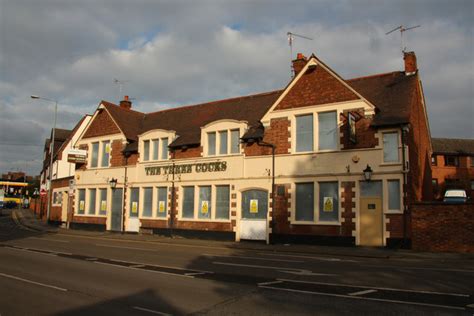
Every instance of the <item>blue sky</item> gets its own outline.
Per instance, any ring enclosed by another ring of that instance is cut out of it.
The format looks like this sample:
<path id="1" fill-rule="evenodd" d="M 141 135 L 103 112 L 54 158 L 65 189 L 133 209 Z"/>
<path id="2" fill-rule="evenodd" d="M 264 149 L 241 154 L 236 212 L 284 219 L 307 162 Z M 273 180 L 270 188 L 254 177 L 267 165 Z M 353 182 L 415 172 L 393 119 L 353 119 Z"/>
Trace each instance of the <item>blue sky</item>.
<path id="1" fill-rule="evenodd" d="M 27 168 L 29 173 L 39 173 L 43 145 L 52 125 L 52 104 L 30 100 L 31 93 L 59 100 L 58 127 L 71 129 L 84 113 L 92 113 L 102 99 L 117 103 L 121 96 L 114 78 L 125 81 L 123 93 L 135 98 L 133 107 L 140 111 L 154 111 L 165 108 L 284 88 L 289 79 L 290 52 L 286 35 L 288 31 L 312 37 L 313 41 L 295 39 L 293 53 L 315 54 L 343 77 L 350 78 L 403 69 L 399 33 L 384 34 L 398 25 L 410 26 L 421 24 L 420 28 L 405 33 L 407 49 L 416 52 L 426 100 L 433 137 L 473 138 L 474 96 L 473 1 L 450 0 L 380 1 L 369 0 L 335 1 L 159 1 L 143 0 L 95 1 L 0 0 L 0 172 Z"/>

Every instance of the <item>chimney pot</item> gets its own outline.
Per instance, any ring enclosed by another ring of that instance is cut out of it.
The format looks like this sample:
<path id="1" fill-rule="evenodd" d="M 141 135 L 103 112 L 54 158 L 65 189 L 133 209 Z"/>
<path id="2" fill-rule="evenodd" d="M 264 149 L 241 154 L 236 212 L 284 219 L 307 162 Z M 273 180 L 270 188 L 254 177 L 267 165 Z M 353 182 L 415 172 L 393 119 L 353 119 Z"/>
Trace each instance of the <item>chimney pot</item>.
<path id="1" fill-rule="evenodd" d="M 124 96 L 124 100 L 120 101 L 120 107 L 126 109 L 131 109 L 132 105 L 132 103 L 129 99 L 129 96 L 125 95 L 127 96 Z"/>
<path id="2" fill-rule="evenodd" d="M 307 58 L 301 53 L 297 53 L 297 57 L 296 59 L 292 61 L 294 73 L 295 78 L 296 77 L 306 64 L 307 60 Z"/>
<path id="3" fill-rule="evenodd" d="M 404 52 L 404 56 L 405 72 L 406 75 L 414 74 L 418 69 L 417 66 L 417 61 L 416 56 L 414 52 Z"/>

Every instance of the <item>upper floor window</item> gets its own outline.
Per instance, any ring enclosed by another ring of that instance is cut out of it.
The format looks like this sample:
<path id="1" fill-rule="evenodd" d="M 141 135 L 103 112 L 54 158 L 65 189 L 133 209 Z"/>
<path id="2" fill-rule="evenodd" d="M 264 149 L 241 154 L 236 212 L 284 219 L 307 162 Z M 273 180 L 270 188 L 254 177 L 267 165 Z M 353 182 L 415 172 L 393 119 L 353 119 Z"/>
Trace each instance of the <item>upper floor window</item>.
<path id="1" fill-rule="evenodd" d="M 143 157 L 142 161 L 147 161 L 154 160 L 152 161 L 161 160 L 168 160 L 168 144 L 169 142 L 167 137 L 162 138 L 158 138 L 149 140 L 143 140 L 143 147 L 142 151 L 143 153 Z"/>
<path id="2" fill-rule="evenodd" d="M 432 155 L 431 160 L 431 164 L 432 166 L 436 166 L 437 164 L 437 157 L 436 155 Z"/>
<path id="3" fill-rule="evenodd" d="M 398 133 L 396 132 L 392 132 L 388 133 L 383 133 L 383 161 L 386 162 L 399 162 L 399 140 Z"/>
<path id="4" fill-rule="evenodd" d="M 106 141 L 102 142 L 102 152 L 101 167 L 107 167 L 109 166 L 110 150 L 110 141 Z"/>
<path id="5" fill-rule="evenodd" d="M 321 113 L 318 114 L 318 132 L 319 150 L 336 150 L 338 142 L 337 135 L 338 135 L 337 130 L 337 114 L 334 110 L 333 112 Z"/>
<path id="6" fill-rule="evenodd" d="M 207 134 L 208 136 L 208 155 L 211 156 L 216 154 L 216 134 L 215 132 L 211 132 Z"/>
<path id="7" fill-rule="evenodd" d="M 96 143 L 92 143 L 92 148 L 91 163 L 91 167 L 94 168 L 98 167 L 98 163 L 99 147 L 99 142 L 94 142 Z"/>
<path id="8" fill-rule="evenodd" d="M 296 152 L 313 151 L 313 114 L 308 115 L 298 116 L 296 118 Z"/>
<path id="9" fill-rule="evenodd" d="M 150 142 L 149 140 L 145 140 L 143 143 L 144 146 L 143 161 L 147 161 L 149 160 L 150 146 Z"/>
<path id="10" fill-rule="evenodd" d="M 92 143 L 92 151 L 91 155 L 90 166 L 91 168 L 95 168 L 99 167 L 99 160 L 100 162 L 100 167 L 107 167 L 109 166 L 110 156 L 111 147 L 110 146 L 110 141 L 106 140 L 108 141 L 96 142 Z"/>
<path id="11" fill-rule="evenodd" d="M 236 154 L 240 153 L 240 131 L 237 129 L 233 130 L 224 130 L 216 132 L 211 132 L 207 133 L 207 155 L 210 156 L 218 154 L 221 155 Z"/>
<path id="12" fill-rule="evenodd" d="M 446 155 L 444 156 L 445 160 L 445 166 L 459 166 L 459 157 L 457 156 L 450 155 Z"/>

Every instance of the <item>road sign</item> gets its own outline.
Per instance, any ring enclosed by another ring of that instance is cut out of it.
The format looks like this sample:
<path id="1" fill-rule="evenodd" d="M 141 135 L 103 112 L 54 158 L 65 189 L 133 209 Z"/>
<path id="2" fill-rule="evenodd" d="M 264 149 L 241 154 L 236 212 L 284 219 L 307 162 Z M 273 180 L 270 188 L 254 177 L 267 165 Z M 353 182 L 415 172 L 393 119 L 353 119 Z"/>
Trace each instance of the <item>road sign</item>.
<path id="1" fill-rule="evenodd" d="M 43 188 L 40 192 L 40 196 L 45 196 L 47 193 L 48 192 L 44 189 Z"/>

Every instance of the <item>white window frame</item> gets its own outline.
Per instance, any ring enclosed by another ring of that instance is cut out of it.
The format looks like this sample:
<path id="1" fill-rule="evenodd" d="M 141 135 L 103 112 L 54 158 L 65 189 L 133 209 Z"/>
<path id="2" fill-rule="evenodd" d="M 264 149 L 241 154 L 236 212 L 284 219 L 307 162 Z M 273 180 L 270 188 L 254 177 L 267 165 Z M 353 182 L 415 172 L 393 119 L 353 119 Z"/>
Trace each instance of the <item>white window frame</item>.
<path id="1" fill-rule="evenodd" d="M 103 140 L 91 141 L 88 145 L 90 146 L 91 150 L 91 154 L 89 159 L 88 160 L 88 168 L 91 169 L 102 169 L 109 168 L 110 166 L 110 161 L 112 157 L 112 144 L 113 140 L 111 139 L 107 139 Z M 109 144 L 109 158 L 107 164 L 107 166 L 102 166 L 103 151 L 102 149 L 104 145 L 107 141 Z M 92 144 L 95 144 L 93 143 L 98 143 L 98 154 L 97 159 L 98 159 L 96 167 L 92 167 Z"/>
<path id="2" fill-rule="evenodd" d="M 401 142 L 401 133 L 397 130 L 386 130 L 381 133 L 381 139 L 380 137 L 382 153 L 381 159 L 382 161 L 381 165 L 399 165 L 402 163 L 401 160 L 402 155 L 401 151 L 402 147 Z M 398 152 L 398 161 L 385 161 L 384 158 L 384 149 L 385 151 L 384 136 L 386 134 L 397 134 Z"/>
<path id="3" fill-rule="evenodd" d="M 170 159 L 170 153 L 168 148 L 167 152 L 167 156 L 164 160 L 162 157 L 163 149 L 163 140 L 167 138 L 168 146 L 175 138 L 175 131 L 159 130 L 151 130 L 139 136 L 139 146 L 138 150 L 141 157 L 139 159 L 139 163 L 148 163 L 162 161 L 166 161 Z M 149 151 L 148 160 L 144 160 L 144 145 L 145 141 L 149 141 Z M 154 159 L 153 154 L 155 151 L 156 145 L 155 141 L 157 141 L 158 146 L 157 151 L 158 155 L 157 159 Z"/>
<path id="4" fill-rule="evenodd" d="M 238 152 L 234 153 L 231 152 L 232 144 L 232 132 L 238 130 L 239 134 L 239 139 L 243 136 L 247 127 L 247 122 L 243 121 L 229 120 L 220 120 L 212 122 L 201 128 L 201 133 L 202 155 L 205 157 L 214 157 L 233 156 L 242 155 L 243 151 L 242 147 L 239 140 L 239 147 Z M 222 132 L 227 132 L 227 152 L 220 155 L 220 136 Z M 209 156 L 209 147 L 208 134 L 210 133 L 215 133 L 216 137 L 215 148 L 215 154 Z"/>
<path id="5" fill-rule="evenodd" d="M 382 196 L 383 202 L 383 206 L 384 214 L 401 214 L 404 212 L 403 195 L 403 178 L 401 177 L 392 177 L 383 180 Z M 400 210 L 395 210 L 389 209 L 389 196 L 388 181 L 395 181 L 399 181 L 400 203 Z"/>
<path id="6" fill-rule="evenodd" d="M 340 130 L 341 121 L 340 117 L 343 109 L 333 109 L 323 108 L 325 109 L 311 110 L 304 110 L 298 111 L 289 116 L 291 123 L 291 153 L 294 154 L 325 153 L 337 152 L 341 150 L 340 137 L 341 137 Z M 337 133 L 336 140 L 337 138 L 336 145 L 337 143 L 336 149 L 319 150 L 319 113 L 328 113 L 330 112 L 336 112 L 336 129 Z M 296 125 L 296 118 L 304 115 L 313 115 L 313 151 L 304 151 L 298 152 L 296 149 L 297 136 Z"/>
<path id="7" fill-rule="evenodd" d="M 88 186 L 86 187 L 81 187 L 76 189 L 77 194 L 77 198 L 75 203 L 75 207 L 74 216 L 93 217 L 97 217 L 106 218 L 109 210 L 111 198 L 110 193 L 107 186 Z M 106 214 L 100 215 L 100 198 L 99 193 L 101 189 L 105 189 L 107 193 L 107 203 Z M 88 214 L 90 199 L 90 189 L 96 189 L 95 214 Z M 79 190 L 85 190 L 85 195 L 84 199 L 85 201 L 84 210 L 84 214 L 78 214 L 79 208 Z"/>

